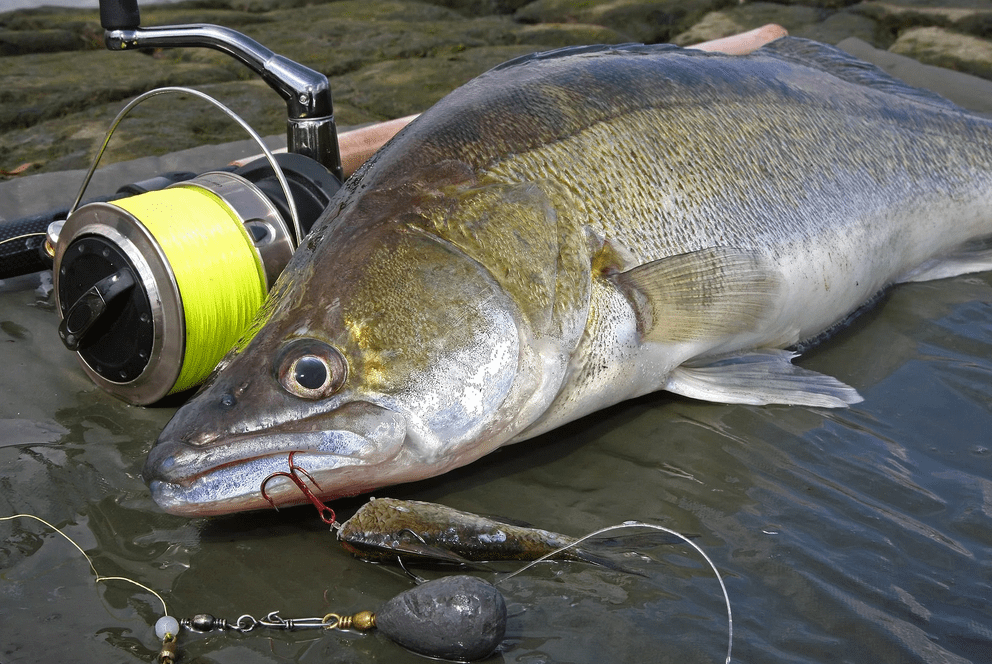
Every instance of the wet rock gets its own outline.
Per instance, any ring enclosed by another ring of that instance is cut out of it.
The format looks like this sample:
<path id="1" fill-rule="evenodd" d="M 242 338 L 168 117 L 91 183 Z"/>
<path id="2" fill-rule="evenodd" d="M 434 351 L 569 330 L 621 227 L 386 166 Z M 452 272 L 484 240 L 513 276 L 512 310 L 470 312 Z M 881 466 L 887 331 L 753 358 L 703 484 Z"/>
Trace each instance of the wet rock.
<path id="1" fill-rule="evenodd" d="M 137 106 L 119 126 L 110 143 L 101 163 L 107 164 L 143 156 L 167 153 L 170 144 L 182 149 L 201 144 L 243 140 L 248 137 L 239 126 L 208 104 L 190 96 L 162 95 Z M 68 170 L 88 167 L 112 120 L 125 102 L 117 100 L 94 105 L 87 109 L 0 134 L 0 157 L 6 163 L 17 165 L 34 160 L 43 160 L 45 164 L 32 172 Z M 228 82 L 195 86 L 238 112 L 262 136 L 285 133 L 286 113 L 283 101 L 260 80 Z M 18 155 L 8 162 L 6 154 Z"/>
<path id="2" fill-rule="evenodd" d="M 852 8 L 852 12 L 868 17 L 881 23 L 894 35 L 910 28 L 923 27 L 941 27 L 950 29 L 960 33 L 981 37 L 992 37 L 992 5 L 986 0 L 955 0 L 945 1 L 896 0 L 892 2 L 865 2 Z"/>
<path id="3" fill-rule="evenodd" d="M 629 41 L 628 37 L 606 27 L 581 23 L 523 24 L 505 15 L 464 15 L 464 7 L 394 0 L 372 3 L 355 0 L 327 2 L 212 0 L 142 8 L 142 25 L 213 23 L 237 29 L 277 52 L 327 74 L 331 80 L 338 123 L 348 125 L 420 112 L 462 83 L 506 59 L 527 52 L 584 43 Z M 264 135 L 285 132 L 284 102 L 242 66 L 221 53 L 205 49 L 168 49 L 146 54 L 93 50 L 92 32 L 99 32 L 97 12 L 47 8 L 0 15 L 0 27 L 25 43 L 30 32 L 77 29 L 79 51 L 44 54 L 26 52 L 40 49 L 13 47 L 17 54 L 3 59 L 0 84 L 0 169 L 10 170 L 25 163 L 40 164 L 28 172 L 86 167 L 111 120 L 126 100 L 149 89 L 166 85 L 194 86 L 216 96 Z M 135 110 L 111 143 L 105 162 L 176 150 L 206 142 L 222 142 L 243 138 L 242 130 L 201 101 L 183 102 L 171 97 L 164 102 L 150 101 Z"/>
<path id="4" fill-rule="evenodd" d="M 846 11 L 830 11 L 819 5 L 815 7 L 800 5 L 785 6 L 768 2 L 757 2 L 708 13 L 691 28 L 675 37 L 672 42 L 681 45 L 687 45 L 728 36 L 770 23 L 782 25 L 793 35 L 832 44 L 853 36 L 875 43 L 880 36 L 877 22 L 867 16 Z"/>
<path id="5" fill-rule="evenodd" d="M 992 41 L 958 33 L 943 28 L 933 27 L 909 29 L 903 32 L 889 50 L 895 53 L 908 56 L 925 63 L 992 79 Z"/>
<path id="6" fill-rule="evenodd" d="M 685 46 L 705 41 L 726 37 L 750 28 L 743 28 L 741 22 L 729 12 L 723 11 L 715 11 L 707 14 L 697 23 L 687 30 L 673 37 L 671 41 L 676 44 Z"/>
<path id="7" fill-rule="evenodd" d="M 890 74 L 912 85 L 927 88 L 966 108 L 992 118 L 992 81 L 949 70 L 921 64 L 916 60 L 887 51 L 874 48 L 867 42 L 853 37 L 840 42 L 837 46 L 852 55 L 875 64 Z"/>
<path id="8" fill-rule="evenodd" d="M 617 43 L 628 41 L 625 36 L 610 28 L 596 25 L 573 23 L 544 23 L 533 25 L 525 25 L 519 29 L 516 35 L 521 44 L 538 44 L 555 48 L 578 44 Z"/>
<path id="9" fill-rule="evenodd" d="M 454 9 L 466 15 L 495 14 L 511 14 L 532 0 L 426 0 L 431 3 Z"/>
<path id="10" fill-rule="evenodd" d="M 858 5 L 863 0 L 782 0 L 782 4 L 793 5 L 799 5 L 813 7 L 820 9 L 835 10 L 846 8 Z"/>
<path id="11" fill-rule="evenodd" d="M 771 22 L 783 25 L 793 34 L 833 43 L 854 35 L 875 47 L 912 55 L 928 62 L 991 77 L 992 6 L 985 0 L 873 0 L 852 5 L 852 0 L 738 3 L 731 0 L 385 0 L 194 0 L 141 8 L 142 25 L 213 23 L 237 29 L 277 52 L 324 73 L 331 79 L 337 122 L 345 126 L 420 112 L 465 81 L 512 56 L 575 44 L 670 41 L 685 45 L 733 34 Z M 46 8 L 0 13 L 0 171 L 10 171 L 28 163 L 25 173 L 87 167 L 114 115 L 134 95 L 162 85 L 192 86 L 212 94 L 243 117 L 264 136 L 285 133 L 285 107 L 282 100 L 242 66 L 221 53 L 206 49 L 161 49 L 146 53 L 109 53 L 103 47 L 97 10 Z M 122 125 L 105 158 L 107 162 L 170 152 L 210 142 L 226 142 L 243 138 L 243 131 L 204 102 L 170 97 L 140 105 Z"/>
<path id="12" fill-rule="evenodd" d="M 634 41 L 649 43 L 669 41 L 676 35 L 685 30 L 709 11 L 716 9 L 727 3 L 716 0 L 698 0 L 691 2 L 676 0 L 645 1 L 641 0 L 614 0 L 603 2 L 590 2 L 586 0 L 536 0 L 516 11 L 515 17 L 518 21 L 529 23 L 568 23 L 573 22 L 600 25 L 612 29 Z"/>
<path id="13" fill-rule="evenodd" d="M 515 46 L 499 46 L 471 49 L 455 54 L 403 60 L 390 60 L 372 65 L 351 76 L 332 79 L 332 86 L 349 105 L 365 114 L 354 118 L 358 122 L 406 116 L 428 108 L 450 91 L 482 72 L 502 62 L 536 50 L 530 45 Z"/>
<path id="14" fill-rule="evenodd" d="M 7 30 L 0 30 L 0 56 L 18 55 L 23 54 L 81 50 L 89 45 L 85 37 L 73 31 L 62 29 L 47 29 L 45 30 L 23 30 L 19 31 Z"/>
<path id="15" fill-rule="evenodd" d="M 840 11 L 815 24 L 803 26 L 790 34 L 834 45 L 848 38 L 855 37 L 870 43 L 885 43 L 888 37 L 876 21 L 865 16 L 846 11 Z"/>

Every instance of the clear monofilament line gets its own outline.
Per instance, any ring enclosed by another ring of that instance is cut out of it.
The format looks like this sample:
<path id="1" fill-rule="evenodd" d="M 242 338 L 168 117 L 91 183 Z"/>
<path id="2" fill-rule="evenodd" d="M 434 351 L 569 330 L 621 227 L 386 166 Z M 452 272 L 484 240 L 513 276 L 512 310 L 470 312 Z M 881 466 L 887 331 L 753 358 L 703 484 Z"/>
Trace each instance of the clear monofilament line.
<path id="1" fill-rule="evenodd" d="M 147 99 L 164 94 L 185 94 L 197 97 L 212 104 L 244 129 L 260 148 L 272 169 L 283 192 L 296 236 L 293 245 L 298 246 L 303 240 L 302 229 L 294 199 L 284 174 L 273 154 L 247 122 L 225 105 L 207 94 L 191 88 L 171 86 L 154 89 L 138 96 L 128 103 L 116 116 L 109 129 L 83 180 L 81 187 L 69 211 L 70 216 L 80 205 L 83 196 L 108 145 L 119 124 L 133 108 Z"/>
<path id="2" fill-rule="evenodd" d="M 731 604 L 725 584 L 716 566 L 704 551 L 687 537 L 676 531 L 658 525 L 634 521 L 628 521 L 621 524 L 607 527 L 594 531 L 535 560 L 525 565 L 518 570 L 507 575 L 497 581 L 495 586 L 562 552 L 574 547 L 587 540 L 605 533 L 626 528 L 645 528 L 657 530 L 676 536 L 695 549 L 709 565 L 718 580 L 725 600 L 728 620 L 728 647 L 725 663 L 730 664 L 731 660 L 733 636 L 733 625 Z"/>

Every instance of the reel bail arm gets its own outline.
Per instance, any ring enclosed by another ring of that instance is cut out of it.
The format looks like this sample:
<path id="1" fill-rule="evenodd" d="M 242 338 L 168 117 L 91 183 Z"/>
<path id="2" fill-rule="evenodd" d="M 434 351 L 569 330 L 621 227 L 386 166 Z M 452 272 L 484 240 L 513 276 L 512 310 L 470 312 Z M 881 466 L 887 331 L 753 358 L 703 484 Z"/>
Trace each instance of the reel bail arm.
<path id="1" fill-rule="evenodd" d="M 255 72 L 286 101 L 287 109 L 287 143 L 289 151 L 309 157 L 326 167 L 340 180 L 344 179 L 334 119 L 330 85 L 325 75 L 278 54 L 239 32 L 220 26 L 208 24 L 196 24 L 142 28 L 137 0 L 100 0 L 100 15 L 107 48 L 114 51 L 143 48 L 202 47 L 211 48 L 228 54 Z"/>

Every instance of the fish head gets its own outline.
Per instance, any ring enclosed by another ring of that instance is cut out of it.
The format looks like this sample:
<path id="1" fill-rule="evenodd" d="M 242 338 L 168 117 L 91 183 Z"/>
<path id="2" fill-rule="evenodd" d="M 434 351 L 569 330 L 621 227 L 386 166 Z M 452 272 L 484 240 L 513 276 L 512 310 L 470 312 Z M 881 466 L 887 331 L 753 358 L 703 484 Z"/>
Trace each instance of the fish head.
<path id="1" fill-rule="evenodd" d="M 412 195 L 394 191 L 387 196 L 366 195 L 338 206 L 310 235 L 276 285 L 247 336 L 225 357 L 200 391 L 175 414 L 152 449 L 143 472 L 155 499 L 167 512 L 203 516 L 270 507 L 260 488 L 276 506 L 305 502 L 304 494 L 286 476 L 292 464 L 315 495 L 325 500 L 366 492 L 378 487 L 433 476 L 482 456 L 502 443 L 516 407 L 533 389 L 522 366 L 516 306 L 488 269 L 443 238 L 426 231 Z"/>

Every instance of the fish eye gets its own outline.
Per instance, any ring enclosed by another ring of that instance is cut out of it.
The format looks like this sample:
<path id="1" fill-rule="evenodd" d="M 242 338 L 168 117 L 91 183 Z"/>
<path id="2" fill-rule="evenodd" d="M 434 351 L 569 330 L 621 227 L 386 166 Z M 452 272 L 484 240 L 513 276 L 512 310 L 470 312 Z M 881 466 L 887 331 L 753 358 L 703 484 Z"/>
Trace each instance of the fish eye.
<path id="1" fill-rule="evenodd" d="M 296 360 L 293 366 L 293 378 L 299 385 L 306 389 L 313 390 L 317 390 L 323 387 L 327 381 L 328 377 L 328 373 L 327 366 L 321 358 L 311 355 L 306 355 Z"/>
<path id="2" fill-rule="evenodd" d="M 329 397 L 340 389 L 347 376 L 347 363 L 339 351 L 328 344 L 314 339 L 300 339 L 292 342 L 284 348 L 277 363 L 277 379 L 283 388 L 293 395 L 309 399 L 320 399 Z"/>

